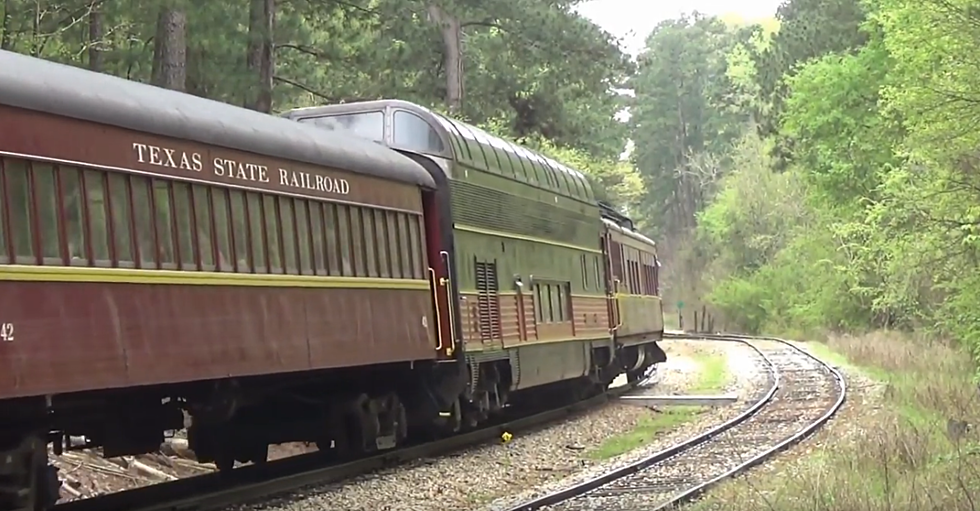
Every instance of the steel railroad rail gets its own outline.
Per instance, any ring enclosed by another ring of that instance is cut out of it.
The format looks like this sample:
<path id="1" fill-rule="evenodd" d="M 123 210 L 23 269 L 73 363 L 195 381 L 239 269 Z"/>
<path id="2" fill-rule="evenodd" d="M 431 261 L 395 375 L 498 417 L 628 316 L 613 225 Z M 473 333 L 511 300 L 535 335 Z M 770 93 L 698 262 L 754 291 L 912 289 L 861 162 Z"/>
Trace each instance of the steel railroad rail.
<path id="1" fill-rule="evenodd" d="M 771 370 L 772 383 L 762 396 L 738 416 L 704 433 L 618 469 L 513 507 L 508 511 L 567 511 L 591 509 L 615 510 L 659 510 L 677 507 L 693 500 L 715 485 L 765 461 L 777 453 L 803 440 L 827 422 L 845 402 L 846 382 L 838 370 L 783 339 L 732 334 L 670 334 L 667 339 L 701 339 L 744 343 L 757 351 Z"/>
<path id="2" fill-rule="evenodd" d="M 602 394 L 571 404 L 502 422 L 428 443 L 407 446 L 345 463 L 325 464 L 324 459 L 316 453 L 297 456 L 265 464 L 240 467 L 230 472 L 219 472 L 68 502 L 54 506 L 50 511 L 208 511 L 256 502 L 311 486 L 333 483 L 421 458 L 441 456 L 499 438 L 503 432 L 522 432 L 540 428 L 602 405 L 637 388 L 655 383 L 657 375 L 653 374 L 644 379 L 608 389 Z"/>

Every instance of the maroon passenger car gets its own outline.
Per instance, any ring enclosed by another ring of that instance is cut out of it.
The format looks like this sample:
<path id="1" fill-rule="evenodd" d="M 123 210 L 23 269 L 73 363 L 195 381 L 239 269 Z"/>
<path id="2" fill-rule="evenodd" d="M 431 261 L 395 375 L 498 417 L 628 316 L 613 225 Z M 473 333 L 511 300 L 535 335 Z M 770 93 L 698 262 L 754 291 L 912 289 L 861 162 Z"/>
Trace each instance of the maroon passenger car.
<path id="1" fill-rule="evenodd" d="M 452 365 L 436 363 L 452 354 L 437 343 L 428 258 L 439 251 L 438 236 L 427 235 L 422 211 L 430 206 L 434 180 L 424 168 L 393 151 L 373 143 L 197 97 L 0 51 L 0 510 L 33 509 L 45 500 L 46 444 L 50 439 L 58 450 L 68 447 L 68 435 L 85 436 L 89 446 L 103 445 L 106 457 L 157 450 L 165 430 L 183 428 L 185 411 L 192 419 L 191 446 L 201 459 L 229 468 L 235 461 L 264 461 L 268 443 L 296 439 L 325 441 L 338 448 L 371 449 L 389 447 L 404 436 L 407 410 L 434 410 L 460 391 L 464 379 Z"/>

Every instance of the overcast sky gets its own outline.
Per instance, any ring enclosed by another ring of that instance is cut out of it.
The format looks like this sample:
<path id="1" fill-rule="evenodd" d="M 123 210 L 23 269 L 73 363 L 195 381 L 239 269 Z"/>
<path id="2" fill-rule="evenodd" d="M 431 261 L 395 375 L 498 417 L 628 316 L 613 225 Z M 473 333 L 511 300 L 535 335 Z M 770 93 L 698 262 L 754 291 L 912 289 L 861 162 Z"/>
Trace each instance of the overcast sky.
<path id="1" fill-rule="evenodd" d="M 678 17 L 683 13 L 696 10 L 703 13 L 716 15 L 729 14 L 737 14 L 746 19 L 751 20 L 774 15 L 782 0 L 682 0 L 676 3 L 664 0 L 590 0 L 576 8 L 579 12 L 589 18 L 615 36 L 624 40 L 626 52 L 636 56 L 643 47 L 644 40 L 658 23 L 666 19 Z"/>

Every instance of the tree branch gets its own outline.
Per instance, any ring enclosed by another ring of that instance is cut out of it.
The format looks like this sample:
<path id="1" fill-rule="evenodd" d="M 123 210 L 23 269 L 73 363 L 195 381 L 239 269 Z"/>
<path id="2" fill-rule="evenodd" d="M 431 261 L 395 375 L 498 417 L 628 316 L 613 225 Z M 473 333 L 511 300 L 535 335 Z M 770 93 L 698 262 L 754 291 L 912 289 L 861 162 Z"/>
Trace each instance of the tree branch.
<path id="1" fill-rule="evenodd" d="M 379 98 L 373 98 L 353 97 L 355 98 L 335 97 L 329 96 L 324 93 L 296 81 L 277 75 L 273 76 L 274 81 L 292 86 L 323 100 L 328 104 L 335 104 L 351 102 L 371 101 Z"/>
<path id="2" fill-rule="evenodd" d="M 504 27 L 497 22 L 489 18 L 484 20 L 477 20 L 460 23 L 460 28 L 465 28 L 471 26 L 481 26 L 485 27 L 496 28 L 503 31 L 508 31 Z"/>
<path id="3" fill-rule="evenodd" d="M 275 43 L 275 50 L 284 49 L 290 49 L 316 57 L 319 59 L 324 59 L 328 58 L 321 53 L 311 48 L 301 45 L 289 43 Z"/>

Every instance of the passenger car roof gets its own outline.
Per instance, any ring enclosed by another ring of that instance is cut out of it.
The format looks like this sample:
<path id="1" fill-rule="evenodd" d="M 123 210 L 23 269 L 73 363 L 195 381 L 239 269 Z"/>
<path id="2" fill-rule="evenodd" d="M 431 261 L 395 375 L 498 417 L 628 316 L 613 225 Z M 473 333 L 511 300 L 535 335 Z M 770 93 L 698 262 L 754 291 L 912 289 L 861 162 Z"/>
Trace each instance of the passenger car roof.
<path id="1" fill-rule="evenodd" d="M 435 182 L 425 169 L 407 157 L 384 146 L 357 137 L 331 132 L 278 117 L 187 94 L 6 51 L 0 51 L 0 104 L 129 129 L 136 131 L 260 154 L 265 156 L 330 167 L 435 189 Z"/>

